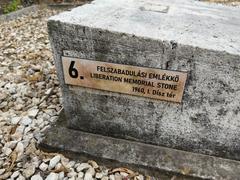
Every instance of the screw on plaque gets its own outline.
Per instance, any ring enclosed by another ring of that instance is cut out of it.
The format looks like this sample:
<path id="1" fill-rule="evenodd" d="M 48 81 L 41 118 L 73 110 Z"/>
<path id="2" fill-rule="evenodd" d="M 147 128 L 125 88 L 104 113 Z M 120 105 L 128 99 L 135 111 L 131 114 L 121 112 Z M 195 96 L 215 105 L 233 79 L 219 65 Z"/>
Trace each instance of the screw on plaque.
<path id="1" fill-rule="evenodd" d="M 80 79 L 84 79 L 84 76 L 79 76 Z"/>

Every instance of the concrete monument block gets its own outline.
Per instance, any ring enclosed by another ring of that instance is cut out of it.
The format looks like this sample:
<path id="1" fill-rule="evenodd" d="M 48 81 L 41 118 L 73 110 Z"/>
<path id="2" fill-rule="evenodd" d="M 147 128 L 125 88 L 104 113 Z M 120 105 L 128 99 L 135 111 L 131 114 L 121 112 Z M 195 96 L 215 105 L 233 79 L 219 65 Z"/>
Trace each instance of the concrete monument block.
<path id="1" fill-rule="evenodd" d="M 192 0 L 180 0 L 172 2 L 165 0 L 144 1 L 130 0 L 117 1 L 113 0 L 96 0 L 91 3 L 60 14 L 49 19 L 48 26 L 58 75 L 63 93 L 63 102 L 68 128 L 91 133 L 177 149 L 238 160 L 240 160 L 240 96 L 239 92 L 240 86 L 240 12 L 238 8 L 214 5 Z M 140 81 L 131 83 L 124 82 L 124 78 L 130 77 L 127 71 L 135 72 L 142 71 L 145 75 L 131 78 Z M 146 85 L 144 81 L 150 82 L 154 81 L 152 85 Z M 154 72 L 160 77 L 150 76 Z M 172 93 L 175 97 L 169 97 L 167 93 Z M 159 89 L 159 93 L 152 92 Z M 152 94 L 148 96 L 148 90 Z"/>

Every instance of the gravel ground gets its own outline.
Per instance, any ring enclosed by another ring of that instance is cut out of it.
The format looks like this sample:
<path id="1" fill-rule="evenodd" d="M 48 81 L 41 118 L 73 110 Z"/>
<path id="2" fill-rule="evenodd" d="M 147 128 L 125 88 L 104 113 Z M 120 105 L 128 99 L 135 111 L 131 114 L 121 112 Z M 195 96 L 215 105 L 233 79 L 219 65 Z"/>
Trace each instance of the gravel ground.
<path id="1" fill-rule="evenodd" d="M 50 127 L 50 122 L 55 122 L 62 107 L 61 102 L 61 95 L 56 74 L 48 39 L 46 22 L 47 18 L 57 12 L 49 9 L 45 9 L 14 20 L 6 22 L 0 22 L 0 119 L 0 179 L 13 179 L 22 180 L 26 179 L 37 180 L 45 179 L 49 180 L 66 179 L 90 180 L 94 179 L 109 180 L 122 180 L 132 179 L 137 180 L 150 179 L 150 177 L 144 176 L 125 168 L 108 169 L 100 166 L 95 162 L 90 160 L 83 163 L 72 161 L 60 154 L 48 153 L 42 151 L 37 148 L 37 143 L 43 138 L 43 131 Z"/>

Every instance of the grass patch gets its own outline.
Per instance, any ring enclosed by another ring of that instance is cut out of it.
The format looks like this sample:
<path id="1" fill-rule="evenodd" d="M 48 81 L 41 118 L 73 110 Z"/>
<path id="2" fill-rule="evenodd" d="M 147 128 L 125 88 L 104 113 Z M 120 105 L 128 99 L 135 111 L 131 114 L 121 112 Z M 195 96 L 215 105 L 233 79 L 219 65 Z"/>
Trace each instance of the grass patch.
<path id="1" fill-rule="evenodd" d="M 17 10 L 21 4 L 21 1 L 19 0 L 12 0 L 8 5 L 4 6 L 3 11 L 4 14 L 6 14 Z"/>

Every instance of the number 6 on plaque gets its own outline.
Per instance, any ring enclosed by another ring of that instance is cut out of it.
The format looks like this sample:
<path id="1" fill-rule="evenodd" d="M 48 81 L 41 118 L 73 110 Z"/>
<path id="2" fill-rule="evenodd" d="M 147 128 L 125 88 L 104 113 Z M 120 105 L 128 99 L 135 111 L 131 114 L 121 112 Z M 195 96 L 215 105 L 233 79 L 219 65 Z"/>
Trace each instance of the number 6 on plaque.
<path id="1" fill-rule="evenodd" d="M 78 72 L 76 68 L 74 68 L 75 62 L 76 61 L 71 61 L 68 72 L 69 72 L 70 77 L 74 78 L 78 78 Z"/>

